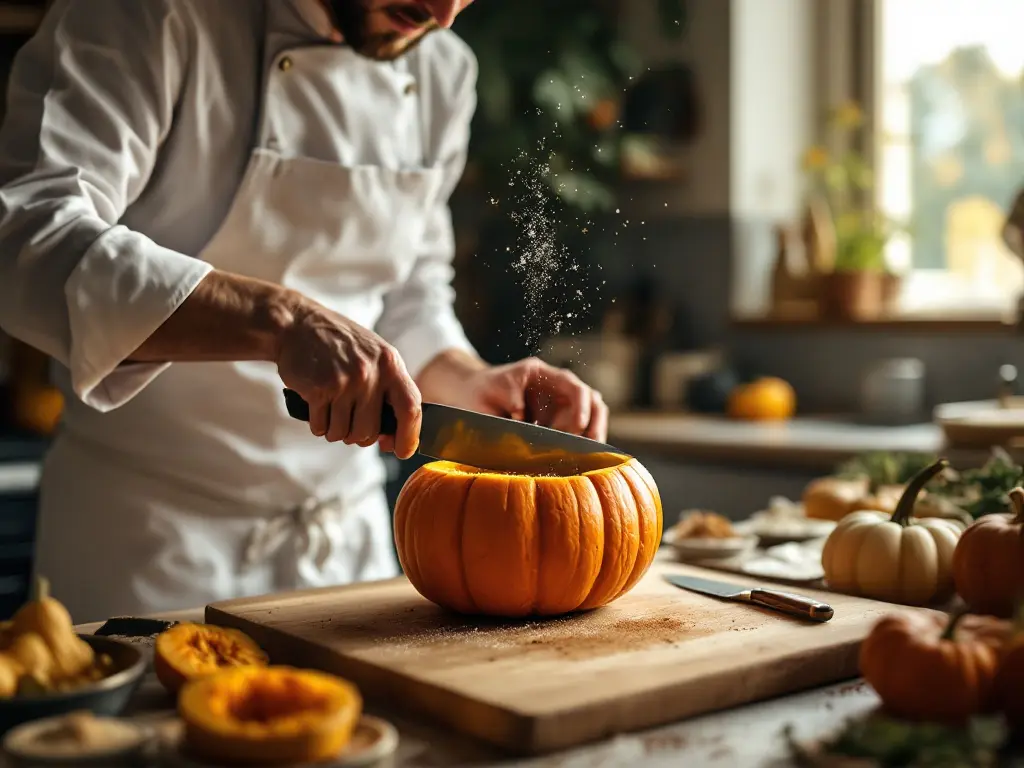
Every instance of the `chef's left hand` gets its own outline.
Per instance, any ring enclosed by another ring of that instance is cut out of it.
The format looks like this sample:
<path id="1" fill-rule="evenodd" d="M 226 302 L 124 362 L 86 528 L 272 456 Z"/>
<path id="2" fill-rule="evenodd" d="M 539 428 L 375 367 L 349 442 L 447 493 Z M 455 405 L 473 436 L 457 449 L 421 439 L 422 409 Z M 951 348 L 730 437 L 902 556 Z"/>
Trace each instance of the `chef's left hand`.
<path id="1" fill-rule="evenodd" d="M 501 366 L 489 366 L 483 363 L 463 369 L 460 387 L 446 387 L 448 404 L 483 413 L 532 422 L 604 442 L 607 438 L 608 409 L 599 392 L 588 386 L 570 371 L 553 367 L 535 358 L 529 358 Z M 432 394 L 429 379 L 420 384 L 424 400 L 440 401 Z M 458 365 L 453 360 L 451 367 Z"/>

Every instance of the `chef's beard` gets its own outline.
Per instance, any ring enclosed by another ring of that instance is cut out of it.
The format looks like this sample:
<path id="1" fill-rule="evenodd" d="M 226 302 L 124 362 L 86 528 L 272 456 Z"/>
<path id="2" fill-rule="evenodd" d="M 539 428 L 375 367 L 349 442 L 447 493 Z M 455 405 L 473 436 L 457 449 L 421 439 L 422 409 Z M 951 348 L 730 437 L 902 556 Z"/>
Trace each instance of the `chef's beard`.
<path id="1" fill-rule="evenodd" d="M 383 9 L 369 10 L 366 5 L 367 0 L 323 0 L 330 10 L 335 25 L 346 43 L 358 54 L 380 61 L 390 61 L 400 57 L 416 46 L 431 32 L 440 27 L 434 19 L 425 22 L 421 30 L 411 36 L 406 36 L 388 27 L 386 23 L 382 24 L 386 13 Z M 377 31 L 373 28 L 378 25 L 383 27 Z"/>

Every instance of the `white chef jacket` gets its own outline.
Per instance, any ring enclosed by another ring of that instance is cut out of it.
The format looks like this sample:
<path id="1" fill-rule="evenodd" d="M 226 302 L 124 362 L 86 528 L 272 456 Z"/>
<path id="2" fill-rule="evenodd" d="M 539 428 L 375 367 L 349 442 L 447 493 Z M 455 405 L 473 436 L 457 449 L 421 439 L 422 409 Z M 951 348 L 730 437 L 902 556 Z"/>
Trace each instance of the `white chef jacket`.
<path id="1" fill-rule="evenodd" d="M 283 510 L 332 496 L 354 505 L 383 484 L 384 472 L 377 451 L 319 441 L 285 415 L 273 366 L 263 363 L 124 364 L 125 359 L 169 317 L 213 267 L 202 256 L 233 208 L 255 148 L 324 167 L 324 188 L 295 191 L 274 214 L 254 223 L 264 240 L 292 250 L 308 215 L 330 237 L 332 217 L 361 216 L 367 207 L 350 210 L 334 169 L 346 170 L 358 187 L 363 168 L 396 175 L 424 168 L 437 174 L 424 223 L 404 253 L 333 254 L 329 237 L 287 270 L 239 261 L 237 270 L 292 286 L 378 332 L 398 349 L 413 377 L 443 349 L 472 350 L 452 309 L 453 236 L 447 199 L 463 171 L 475 98 L 476 64 L 468 47 L 449 31 L 432 32 L 415 50 L 395 63 L 369 62 L 325 43 L 331 24 L 318 0 L 58 0 L 15 61 L 9 86 L 8 117 L 0 131 L 0 328 L 54 357 L 68 401 L 62 430 L 44 475 L 41 525 L 49 530 L 41 559 L 52 570 L 75 558 L 70 538 L 90 559 L 124 557 L 127 546 L 151 561 L 167 556 L 162 571 L 184 573 L 178 585 L 112 606 L 83 598 L 80 610 L 161 610 L 280 587 L 273 578 L 230 579 L 237 552 L 220 563 L 181 564 L 201 548 L 239 548 L 246 517 L 266 520 Z M 243 385 L 260 382 L 260 395 L 231 397 L 223 366 L 232 364 Z M 326 69 L 307 80 L 285 78 L 287 57 Z M 359 224 L 338 239 L 359 246 Z M 107 579 L 130 578 L 131 568 L 111 568 Z M 124 531 L 121 550 L 100 545 Z M 142 522 L 157 501 L 163 505 L 160 518 Z M 74 591 L 71 573 L 53 586 Z M 194 582 L 208 578 L 215 583 L 203 592 Z M 396 209 L 393 227 L 403 227 L 402 209 Z M 179 548 L 168 556 L 166 542 L 174 540 Z M 181 605 L 166 604 L 180 591 Z M 79 506 L 74 515 L 57 506 Z"/>

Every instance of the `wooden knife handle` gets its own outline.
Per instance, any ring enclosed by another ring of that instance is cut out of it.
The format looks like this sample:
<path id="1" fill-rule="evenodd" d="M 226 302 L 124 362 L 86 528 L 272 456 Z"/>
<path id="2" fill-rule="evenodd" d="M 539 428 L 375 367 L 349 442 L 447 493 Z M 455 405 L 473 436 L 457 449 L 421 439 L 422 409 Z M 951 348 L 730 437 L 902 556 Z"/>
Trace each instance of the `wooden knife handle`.
<path id="1" fill-rule="evenodd" d="M 289 389 L 284 389 L 284 394 L 287 412 L 293 418 L 300 421 L 308 422 L 310 417 L 309 404 L 296 392 Z M 397 420 L 395 412 L 389 403 L 385 402 L 382 409 L 380 435 L 394 436 L 397 431 Z"/>
<path id="2" fill-rule="evenodd" d="M 755 604 L 794 616 L 825 623 L 833 617 L 833 608 L 827 604 L 805 597 L 790 593 L 760 588 L 751 590 L 751 601 Z"/>

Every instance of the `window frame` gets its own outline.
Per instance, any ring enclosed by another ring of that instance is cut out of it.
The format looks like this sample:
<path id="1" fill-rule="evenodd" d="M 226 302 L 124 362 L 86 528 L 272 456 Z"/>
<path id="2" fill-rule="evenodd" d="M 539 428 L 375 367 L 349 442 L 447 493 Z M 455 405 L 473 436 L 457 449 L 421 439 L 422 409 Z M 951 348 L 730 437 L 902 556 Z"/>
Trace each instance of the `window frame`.
<path id="1" fill-rule="evenodd" d="M 878 27 L 882 13 L 880 0 L 829 0 L 814 3 L 816 39 L 815 50 L 816 91 L 815 102 L 819 107 L 819 115 L 833 105 L 852 99 L 861 105 L 868 130 L 861 133 L 857 148 L 873 168 L 877 168 L 883 137 L 879 96 L 883 93 L 879 60 L 881 49 Z M 960 307 L 940 303 L 922 312 L 900 309 L 887 323 L 899 323 L 905 319 L 917 325 L 931 315 L 941 316 L 944 323 L 978 323 L 988 325 L 1018 321 L 1015 312 L 969 305 Z M 929 275 L 919 272 L 916 279 L 924 283 L 943 279 L 937 275 Z M 864 203 L 877 204 L 874 200 Z"/>

